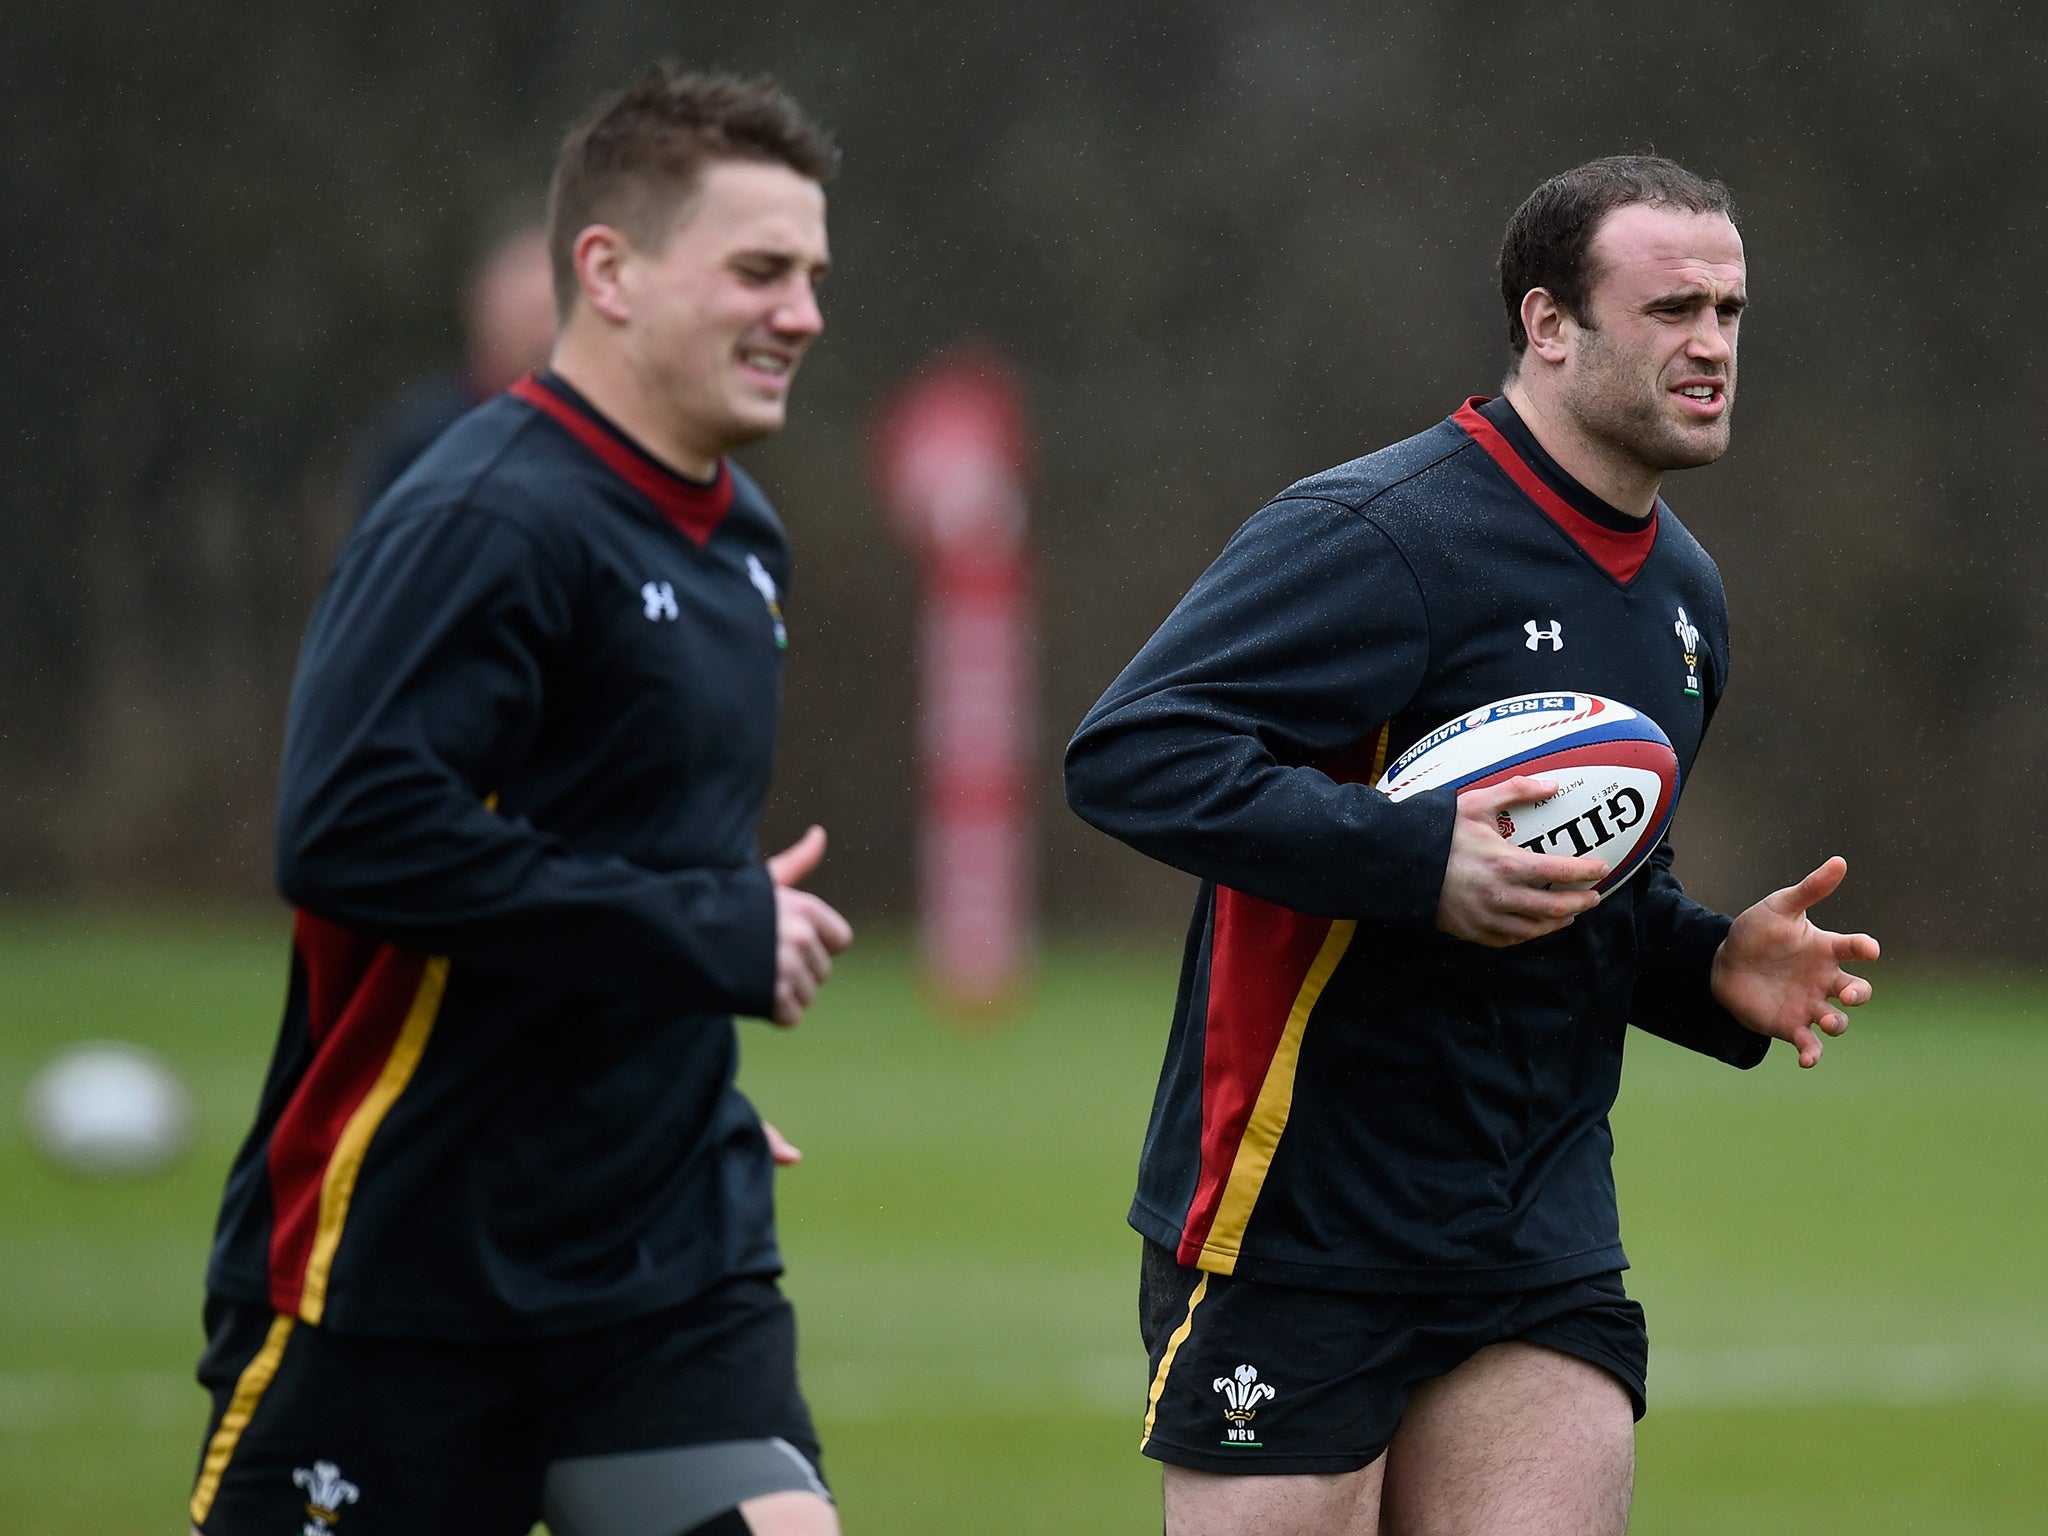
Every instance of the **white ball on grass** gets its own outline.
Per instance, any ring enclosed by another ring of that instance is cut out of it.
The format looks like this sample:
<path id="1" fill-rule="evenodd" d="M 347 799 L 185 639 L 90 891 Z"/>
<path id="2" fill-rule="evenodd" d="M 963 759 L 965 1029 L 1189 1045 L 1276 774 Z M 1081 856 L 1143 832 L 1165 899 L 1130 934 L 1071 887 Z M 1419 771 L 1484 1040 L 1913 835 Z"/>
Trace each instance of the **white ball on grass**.
<path id="1" fill-rule="evenodd" d="M 48 1062 L 30 1082 L 24 1107 L 30 1138 L 45 1155 L 66 1168 L 85 1173 L 145 1173 L 169 1166 L 188 1148 L 194 1127 L 190 1095 L 169 1065 L 151 1051 L 123 1042 L 97 1041 L 70 1047 Z"/>

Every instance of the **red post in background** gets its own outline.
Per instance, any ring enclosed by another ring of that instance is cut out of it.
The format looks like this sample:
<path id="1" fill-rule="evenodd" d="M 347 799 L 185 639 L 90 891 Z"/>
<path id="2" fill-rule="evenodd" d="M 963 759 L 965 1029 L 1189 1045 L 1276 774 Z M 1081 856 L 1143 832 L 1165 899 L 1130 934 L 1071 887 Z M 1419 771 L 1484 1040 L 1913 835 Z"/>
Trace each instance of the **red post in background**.
<path id="1" fill-rule="evenodd" d="M 885 407 L 876 439 L 878 479 L 891 521 L 918 557 L 923 581 L 920 731 L 922 794 L 919 835 L 921 958 L 928 979 L 951 1010 L 970 1016 L 997 1013 L 1022 999 L 1035 955 L 1035 880 L 1031 792 L 1035 687 L 1025 484 L 1025 435 L 1020 391 L 1006 366 L 988 353 L 961 353 L 941 359 L 902 388 Z"/>

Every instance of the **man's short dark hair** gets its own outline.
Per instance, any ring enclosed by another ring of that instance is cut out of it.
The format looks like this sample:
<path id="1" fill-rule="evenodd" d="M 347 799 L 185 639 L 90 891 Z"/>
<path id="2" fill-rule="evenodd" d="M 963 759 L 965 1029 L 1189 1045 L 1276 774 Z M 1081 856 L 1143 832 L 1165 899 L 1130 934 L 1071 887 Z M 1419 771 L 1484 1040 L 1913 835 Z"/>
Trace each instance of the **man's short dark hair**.
<path id="1" fill-rule="evenodd" d="M 1669 160 L 1646 154 L 1602 157 L 1551 178 L 1532 192 L 1507 223 L 1499 261 L 1501 291 L 1507 313 L 1510 345 L 1518 360 L 1529 342 L 1520 314 L 1523 297 L 1535 287 L 1547 290 L 1560 309 L 1582 325 L 1588 324 L 1585 305 L 1598 274 L 1589 257 L 1591 242 L 1607 215 L 1624 206 L 1644 204 L 1702 214 L 1721 213 L 1733 219 L 1734 207 L 1730 190 L 1720 181 L 1702 177 Z"/>
<path id="2" fill-rule="evenodd" d="M 578 234 L 593 224 L 611 224 L 644 250 L 658 250 L 697 190 L 708 164 L 733 160 L 779 164 L 823 185 L 836 172 L 840 154 L 830 138 L 772 79 L 681 72 L 664 61 L 599 106 L 569 133 L 559 153 L 548 196 L 547 233 L 557 307 L 565 317 L 578 289 L 573 252 Z"/>

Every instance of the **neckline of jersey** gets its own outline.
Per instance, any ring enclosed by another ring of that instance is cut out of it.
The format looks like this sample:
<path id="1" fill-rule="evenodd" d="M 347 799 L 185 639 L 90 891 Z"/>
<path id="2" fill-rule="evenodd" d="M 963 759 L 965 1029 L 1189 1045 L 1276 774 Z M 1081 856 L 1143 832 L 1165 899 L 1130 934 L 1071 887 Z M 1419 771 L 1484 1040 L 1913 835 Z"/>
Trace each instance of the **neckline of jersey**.
<path id="1" fill-rule="evenodd" d="M 1627 516 L 1607 507 L 1545 454 L 1505 399 L 1491 402 L 1487 396 L 1473 396 L 1455 412 L 1452 420 L 1492 458 L 1517 486 L 1591 560 L 1622 586 L 1632 582 L 1652 554 L 1663 510 L 1660 498 L 1650 518 L 1630 519 L 1630 528 L 1610 527 L 1572 502 L 1579 496 L 1594 502 L 1617 518 Z M 1491 405 L 1505 410 L 1528 441 L 1528 453 L 1510 439 L 1482 408 Z M 1552 484 L 1552 476 L 1563 482 L 1562 486 Z"/>
<path id="2" fill-rule="evenodd" d="M 706 544 L 730 510 L 736 489 L 729 461 L 720 455 L 714 477 L 710 482 L 693 481 L 651 455 L 562 378 L 545 369 L 529 375 L 512 385 L 508 392 L 552 418 L 613 473 L 652 504 L 661 515 L 700 547 Z"/>

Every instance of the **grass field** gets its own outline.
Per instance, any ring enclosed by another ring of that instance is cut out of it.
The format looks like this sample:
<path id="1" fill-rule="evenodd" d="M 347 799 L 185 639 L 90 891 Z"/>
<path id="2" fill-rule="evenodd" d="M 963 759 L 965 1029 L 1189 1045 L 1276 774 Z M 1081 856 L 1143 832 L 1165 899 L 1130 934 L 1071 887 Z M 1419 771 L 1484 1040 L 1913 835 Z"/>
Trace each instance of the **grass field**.
<path id="1" fill-rule="evenodd" d="M 1817 1073 L 1799 1074 L 1783 1055 L 1743 1075 L 1639 1037 L 1616 1119 L 1632 1287 L 1652 1318 L 1652 1413 L 1641 1430 L 1637 1536 L 1872 1536 L 1892 1532 L 2020 1533 L 2048 1531 L 2048 1270 L 2048 984 L 1884 973 L 1881 995 Z M 900 948 L 871 942 L 852 954 L 810 1020 L 792 1037 L 748 1027 L 746 1086 L 809 1156 L 782 1184 L 784 1236 L 805 1333 L 803 1360 L 850 1533 L 1082 1536 L 1157 1530 L 1156 1471 L 1133 1450 L 1144 1366 L 1133 1335 L 1135 1242 L 1121 1218 L 1171 997 L 1172 954 L 1157 948 L 1068 947 L 1048 955 L 1035 1006 L 1007 1030 L 979 1037 L 941 1030 L 926 1020 Z M 0 1534 L 42 1536 L 183 1531 L 182 1504 L 204 1412 L 188 1373 L 198 1345 L 199 1278 L 219 1181 L 250 1110 L 282 995 L 283 922 L 179 924 L 13 916 L 0 930 Z M 78 1181 L 42 1165 L 22 1143 L 14 1107 L 33 1068 L 60 1044 L 94 1035 L 136 1039 L 170 1056 L 194 1087 L 204 1121 L 197 1152 L 172 1175 L 135 1183 Z"/>

